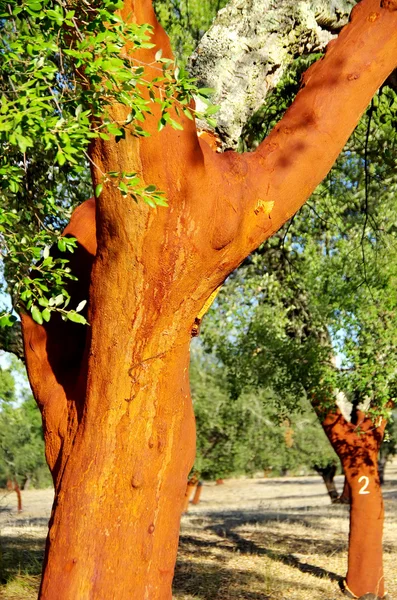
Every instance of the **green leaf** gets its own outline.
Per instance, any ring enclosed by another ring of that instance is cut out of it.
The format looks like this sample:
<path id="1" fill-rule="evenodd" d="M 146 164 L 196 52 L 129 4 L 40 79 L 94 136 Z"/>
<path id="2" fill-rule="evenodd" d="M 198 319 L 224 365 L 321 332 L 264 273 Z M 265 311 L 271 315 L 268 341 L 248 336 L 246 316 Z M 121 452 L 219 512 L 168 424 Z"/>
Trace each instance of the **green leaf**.
<path id="1" fill-rule="evenodd" d="M 63 295 L 64 294 L 59 294 L 53 299 L 54 301 L 55 306 L 59 306 L 63 303 L 65 299 Z M 50 304 L 51 306 L 51 302 L 50 300 Z"/>
<path id="2" fill-rule="evenodd" d="M 66 243 L 64 238 L 62 237 L 60 237 L 57 242 L 57 246 L 60 251 L 65 252 L 66 250 Z"/>
<path id="3" fill-rule="evenodd" d="M 212 105 L 207 108 L 205 112 L 205 116 L 211 115 L 216 113 L 219 112 L 220 108 L 220 105 Z"/>
<path id="4" fill-rule="evenodd" d="M 217 121 L 215 119 L 207 118 L 206 120 L 209 125 L 214 128 L 216 128 L 217 124 Z"/>
<path id="5" fill-rule="evenodd" d="M 59 150 L 56 155 L 56 160 L 60 166 L 64 165 L 66 161 L 66 158 L 64 153 L 62 152 L 64 151 Z"/>
<path id="6" fill-rule="evenodd" d="M 31 314 L 34 321 L 41 325 L 43 322 L 43 320 L 41 312 L 37 306 L 36 305 L 32 305 L 31 309 Z"/>
<path id="7" fill-rule="evenodd" d="M 129 193 L 129 189 L 125 182 L 121 181 L 118 187 L 122 194 L 125 195 Z"/>
<path id="8" fill-rule="evenodd" d="M 156 203 L 154 201 L 151 197 L 145 196 L 144 199 L 145 203 L 147 203 L 151 208 L 155 208 L 156 207 Z"/>
<path id="9" fill-rule="evenodd" d="M 154 196 L 154 198 L 153 198 L 156 204 L 156 205 L 160 206 L 167 207 L 169 206 L 165 198 L 164 198 L 160 196 Z"/>
<path id="10" fill-rule="evenodd" d="M 184 108 L 183 111 L 186 117 L 190 119 L 190 120 L 194 120 L 194 117 L 193 117 L 190 109 L 188 108 Z"/>
<path id="11" fill-rule="evenodd" d="M 41 314 L 43 318 L 46 322 L 50 322 L 51 312 L 48 308 L 45 308 L 42 312 Z"/>
<path id="12" fill-rule="evenodd" d="M 171 118 L 169 120 L 170 125 L 175 129 L 178 130 L 183 130 L 183 126 L 178 122 Z"/>
<path id="13" fill-rule="evenodd" d="M 11 327 L 17 320 L 15 316 L 8 313 L 4 314 L 0 317 L 0 327 Z"/>
<path id="14" fill-rule="evenodd" d="M 88 323 L 84 316 L 80 314 L 75 311 L 68 311 L 66 315 L 67 319 L 73 322 L 81 324 L 88 324 Z"/>
<path id="15" fill-rule="evenodd" d="M 103 189 L 103 184 L 98 184 L 95 188 L 95 197 L 99 197 Z"/>
<path id="16" fill-rule="evenodd" d="M 206 98 L 207 98 L 213 94 L 214 94 L 215 90 L 212 88 L 200 88 L 197 90 L 197 94 Z"/>

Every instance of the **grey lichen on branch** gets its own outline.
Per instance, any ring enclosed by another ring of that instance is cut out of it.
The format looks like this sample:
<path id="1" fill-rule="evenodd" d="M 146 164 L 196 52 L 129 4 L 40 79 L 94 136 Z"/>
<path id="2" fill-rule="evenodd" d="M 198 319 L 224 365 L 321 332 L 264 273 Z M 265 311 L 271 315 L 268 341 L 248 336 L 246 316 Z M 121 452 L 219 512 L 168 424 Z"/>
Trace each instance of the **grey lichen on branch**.
<path id="1" fill-rule="evenodd" d="M 293 0 L 231 0 L 226 7 L 219 12 L 212 26 L 202 39 L 198 47 L 190 59 L 190 73 L 198 79 L 201 86 L 214 88 L 213 103 L 221 106 L 217 116 L 217 133 L 222 140 L 223 150 L 236 148 L 243 128 L 247 121 L 263 104 L 268 93 L 276 87 L 289 64 L 298 56 L 324 51 L 327 44 L 347 22 L 352 8 L 356 4 L 356 0 L 317 0 L 297 2 Z M 208 125 L 198 124 L 208 130 Z"/>

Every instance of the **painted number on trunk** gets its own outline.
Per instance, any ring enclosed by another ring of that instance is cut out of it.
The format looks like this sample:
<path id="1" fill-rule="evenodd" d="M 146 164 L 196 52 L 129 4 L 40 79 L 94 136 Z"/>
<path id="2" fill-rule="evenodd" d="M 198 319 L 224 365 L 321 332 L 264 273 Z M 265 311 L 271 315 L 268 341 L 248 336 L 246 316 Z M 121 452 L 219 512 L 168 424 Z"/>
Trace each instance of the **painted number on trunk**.
<path id="1" fill-rule="evenodd" d="M 359 494 L 363 495 L 368 494 L 370 494 L 370 491 L 367 490 L 367 488 L 369 484 L 369 478 L 366 476 L 361 476 L 358 481 L 360 484 L 363 480 L 364 483 L 360 490 L 359 489 Z"/>

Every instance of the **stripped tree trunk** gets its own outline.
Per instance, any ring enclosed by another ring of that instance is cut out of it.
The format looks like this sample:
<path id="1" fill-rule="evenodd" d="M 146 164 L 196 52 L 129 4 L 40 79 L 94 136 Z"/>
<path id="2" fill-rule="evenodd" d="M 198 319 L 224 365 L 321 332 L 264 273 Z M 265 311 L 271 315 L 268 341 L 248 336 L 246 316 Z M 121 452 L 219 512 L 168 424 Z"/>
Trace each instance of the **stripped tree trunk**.
<path id="1" fill-rule="evenodd" d="M 190 499 L 199 482 L 197 477 L 198 476 L 194 475 L 189 480 L 186 487 L 185 495 L 182 512 L 187 513 L 188 511 Z"/>
<path id="2" fill-rule="evenodd" d="M 377 424 L 359 411 L 357 424 L 353 425 L 344 418 L 340 410 L 329 413 L 323 421 L 323 427 L 334 449 L 341 461 L 350 492 L 350 525 L 347 582 L 348 589 L 358 598 L 370 592 L 380 598 L 385 594 L 384 584 L 382 542 L 383 536 L 384 512 L 382 494 L 378 472 L 378 455 L 386 424 L 385 418 Z"/>
<path id="3" fill-rule="evenodd" d="M 196 489 L 192 502 L 193 505 L 197 505 L 200 501 L 201 494 L 203 485 L 201 481 L 199 481 L 197 485 Z"/>
<path id="4" fill-rule="evenodd" d="M 105 173 L 111 171 L 139 172 L 145 182 L 165 191 L 170 207 L 154 209 L 125 200 L 113 186 L 106 184 L 95 206 L 92 200 L 77 209 L 66 232 L 79 238 L 80 246 L 72 266 L 80 280 L 71 290 L 74 299 L 89 297 L 89 329 L 55 319 L 41 327 L 25 315 L 23 319 L 25 355 L 32 388 L 42 412 L 47 458 L 55 483 L 55 499 L 50 523 L 40 600 L 72 600 L 90 598 L 97 600 L 170 600 L 180 521 L 188 475 L 195 453 L 195 428 L 188 381 L 190 336 L 196 318 L 212 293 L 251 251 L 275 232 L 304 202 L 327 173 L 368 104 L 373 94 L 397 64 L 397 12 L 380 6 L 379 0 L 364 0 L 355 8 L 352 20 L 322 59 L 306 73 L 301 91 L 285 116 L 254 154 L 238 155 L 232 152 L 218 154 L 198 138 L 194 123 L 176 115 L 184 130 L 157 129 L 158 113 L 147 119 L 146 127 L 152 137 L 138 139 L 128 134 L 124 140 L 94 140 L 90 149 L 91 160 Z M 122 17 L 154 25 L 154 41 L 166 57 L 171 55 L 167 37 L 155 19 L 150 0 L 126 0 Z M 140 61 L 153 63 L 156 49 L 137 52 Z M 114 105 L 108 111 L 115 121 L 125 117 L 124 108 Z M 99 171 L 92 169 L 93 185 L 99 184 Z M 156 74 L 148 69 L 148 78 Z"/>
<path id="5" fill-rule="evenodd" d="M 12 480 L 8 480 L 6 485 L 8 490 L 11 491 L 15 491 L 17 495 L 17 508 L 18 512 L 22 512 L 23 508 L 22 507 L 22 497 L 20 488 L 18 483 L 16 479 Z"/>

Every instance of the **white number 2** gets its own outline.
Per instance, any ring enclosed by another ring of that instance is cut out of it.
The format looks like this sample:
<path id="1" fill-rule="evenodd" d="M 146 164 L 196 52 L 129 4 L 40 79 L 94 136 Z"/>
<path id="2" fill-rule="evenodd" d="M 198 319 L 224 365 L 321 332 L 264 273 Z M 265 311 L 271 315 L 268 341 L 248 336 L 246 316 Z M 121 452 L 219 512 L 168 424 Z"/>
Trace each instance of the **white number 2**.
<path id="1" fill-rule="evenodd" d="M 359 484 L 360 483 L 363 481 L 365 482 L 359 491 L 359 494 L 362 495 L 370 494 L 370 491 L 367 490 L 367 488 L 369 484 L 369 478 L 366 476 L 361 476 L 358 480 Z"/>

